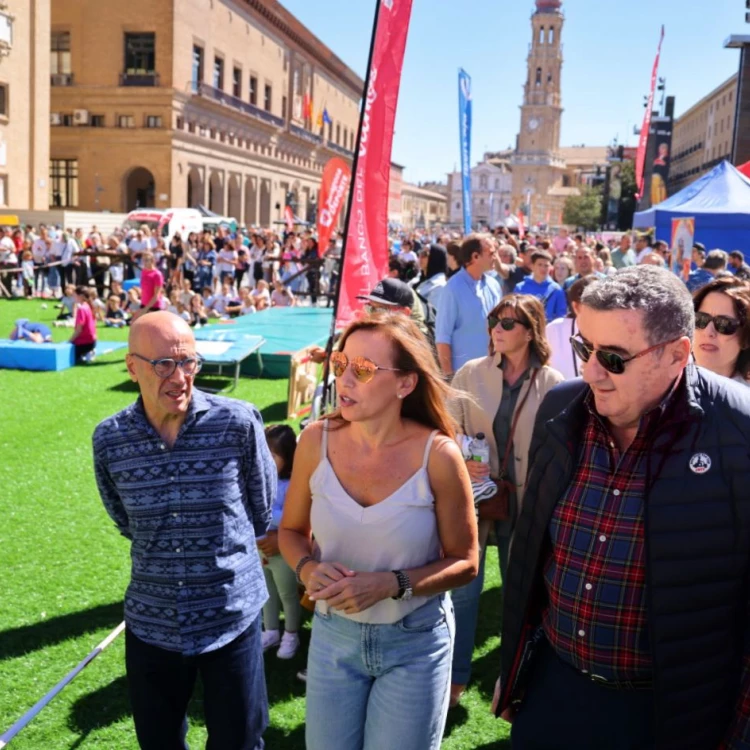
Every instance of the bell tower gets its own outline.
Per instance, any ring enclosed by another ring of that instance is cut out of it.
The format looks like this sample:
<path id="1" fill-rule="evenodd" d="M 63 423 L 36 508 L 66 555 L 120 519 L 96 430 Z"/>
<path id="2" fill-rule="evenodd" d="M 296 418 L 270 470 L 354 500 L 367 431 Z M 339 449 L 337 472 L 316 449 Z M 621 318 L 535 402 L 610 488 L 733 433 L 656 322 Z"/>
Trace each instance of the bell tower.
<path id="1" fill-rule="evenodd" d="M 562 10 L 562 0 L 536 0 L 536 7 L 532 17 L 532 41 L 529 49 L 527 78 L 524 88 L 520 127 L 515 154 L 512 159 L 513 175 L 512 212 L 523 210 L 528 224 L 545 221 L 547 213 L 554 211 L 553 224 L 557 219 L 560 201 L 549 195 L 550 189 L 561 186 L 565 164 L 559 153 L 561 120 L 562 116 L 561 77 L 563 59 L 561 38 L 564 21 Z"/>

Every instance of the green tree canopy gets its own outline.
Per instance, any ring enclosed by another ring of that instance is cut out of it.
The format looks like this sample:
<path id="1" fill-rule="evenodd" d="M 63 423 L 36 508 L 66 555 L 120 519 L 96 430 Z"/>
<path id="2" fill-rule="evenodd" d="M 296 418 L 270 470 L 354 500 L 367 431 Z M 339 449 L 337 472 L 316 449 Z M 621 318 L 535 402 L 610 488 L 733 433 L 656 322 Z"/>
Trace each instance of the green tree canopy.
<path id="1" fill-rule="evenodd" d="M 563 214 L 564 224 L 573 226 L 588 231 L 596 230 L 600 225 L 603 203 L 601 188 L 583 187 L 579 196 L 569 196 L 565 203 Z"/>

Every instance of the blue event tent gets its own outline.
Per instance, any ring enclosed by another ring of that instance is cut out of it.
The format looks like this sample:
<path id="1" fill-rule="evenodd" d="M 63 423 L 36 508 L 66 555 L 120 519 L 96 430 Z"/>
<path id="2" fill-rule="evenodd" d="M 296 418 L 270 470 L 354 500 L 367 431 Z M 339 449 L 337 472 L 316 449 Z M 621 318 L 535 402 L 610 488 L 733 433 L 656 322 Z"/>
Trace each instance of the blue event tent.
<path id="1" fill-rule="evenodd" d="M 635 214 L 634 228 L 656 228 L 656 238 L 671 243 L 672 218 L 695 217 L 695 240 L 704 244 L 707 249 L 740 250 L 750 259 L 750 181 L 728 161 L 723 161 L 711 171 L 666 200 L 649 209 Z"/>

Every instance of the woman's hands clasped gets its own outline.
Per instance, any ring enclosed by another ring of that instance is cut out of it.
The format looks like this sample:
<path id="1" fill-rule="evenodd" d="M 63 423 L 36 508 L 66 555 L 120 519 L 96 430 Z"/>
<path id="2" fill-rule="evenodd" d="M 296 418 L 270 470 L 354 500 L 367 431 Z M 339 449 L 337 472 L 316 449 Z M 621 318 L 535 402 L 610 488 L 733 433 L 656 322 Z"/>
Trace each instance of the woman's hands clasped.
<path id="1" fill-rule="evenodd" d="M 361 612 L 377 603 L 398 593 L 398 581 L 391 572 L 379 573 L 355 572 L 338 562 L 328 563 L 323 562 L 306 566 L 307 570 L 303 568 L 301 576 L 311 601 L 325 601 L 330 606 L 346 614 L 353 614 Z"/>

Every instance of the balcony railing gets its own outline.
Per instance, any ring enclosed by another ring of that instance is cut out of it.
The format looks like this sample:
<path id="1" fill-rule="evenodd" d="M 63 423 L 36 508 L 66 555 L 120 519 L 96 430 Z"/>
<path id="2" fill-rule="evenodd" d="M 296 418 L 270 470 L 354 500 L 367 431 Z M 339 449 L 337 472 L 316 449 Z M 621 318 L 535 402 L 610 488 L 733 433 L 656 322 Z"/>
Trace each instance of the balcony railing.
<path id="1" fill-rule="evenodd" d="M 50 78 L 50 82 L 51 86 L 69 86 L 73 85 L 74 79 L 73 73 L 59 73 L 57 74 L 51 74 Z"/>
<path id="2" fill-rule="evenodd" d="M 159 86 L 159 74 L 155 72 L 143 73 L 138 73 L 126 72 L 119 75 L 119 86 L 146 87 L 155 87 Z"/>
<path id="3" fill-rule="evenodd" d="M 323 138 L 319 135 L 293 124 L 290 124 L 290 132 L 294 135 L 316 145 L 319 145 L 323 143 Z"/>
<path id="4" fill-rule="evenodd" d="M 354 154 L 353 152 L 347 149 L 342 147 L 331 141 L 327 141 L 325 145 L 331 150 L 349 159 L 353 158 Z"/>
<path id="5" fill-rule="evenodd" d="M 202 82 L 191 82 L 190 87 L 193 93 L 213 100 L 249 115 L 276 127 L 284 127 L 285 123 L 283 119 L 268 112 L 237 97 L 235 97 L 219 89 Z"/>

